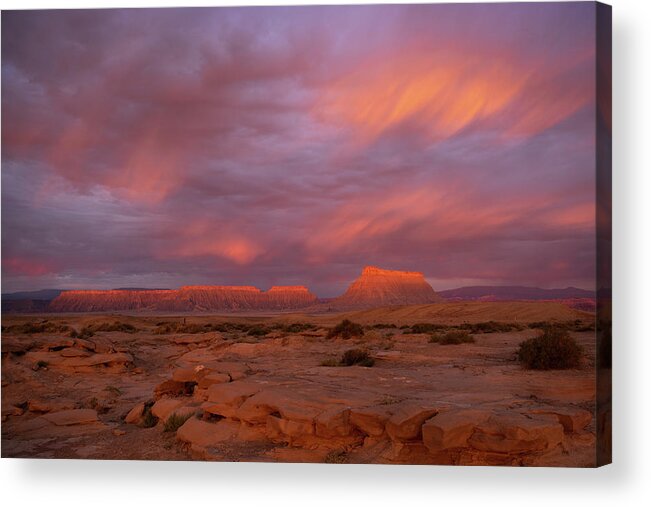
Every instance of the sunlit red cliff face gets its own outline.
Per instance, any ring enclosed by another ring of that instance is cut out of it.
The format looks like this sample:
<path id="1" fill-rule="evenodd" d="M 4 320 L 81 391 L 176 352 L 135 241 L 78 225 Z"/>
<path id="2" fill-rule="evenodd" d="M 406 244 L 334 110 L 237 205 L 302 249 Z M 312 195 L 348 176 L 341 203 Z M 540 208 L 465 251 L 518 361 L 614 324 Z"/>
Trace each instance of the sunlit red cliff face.
<path id="1" fill-rule="evenodd" d="M 422 273 L 405 271 L 389 270 L 369 266 L 364 268 L 361 274 L 341 297 L 336 298 L 330 305 L 337 307 L 356 308 L 380 307 L 398 305 L 423 304 L 441 302 L 442 298 L 436 294 L 432 287 L 426 282 Z"/>
<path id="2" fill-rule="evenodd" d="M 295 310 L 309 307 L 313 310 L 319 310 L 317 297 L 304 286 L 273 286 L 266 292 L 252 286 L 188 286 L 175 290 L 146 290 L 64 291 L 51 302 L 49 310 L 59 312 L 144 311 L 272 311 Z M 364 268 L 360 276 L 351 285 L 346 293 L 323 306 L 320 310 L 348 308 L 369 308 L 386 306 L 433 303 L 443 301 L 425 280 L 422 273 L 388 270 L 369 266 Z"/>
<path id="3" fill-rule="evenodd" d="M 307 288 L 298 286 L 274 287 L 265 292 L 251 286 L 188 286 L 175 290 L 117 290 L 95 291 L 65 291 L 52 301 L 49 310 L 59 312 L 92 312 L 125 310 L 134 311 L 235 311 L 258 310 L 287 310 L 303 308 L 315 303 L 317 299 Z"/>

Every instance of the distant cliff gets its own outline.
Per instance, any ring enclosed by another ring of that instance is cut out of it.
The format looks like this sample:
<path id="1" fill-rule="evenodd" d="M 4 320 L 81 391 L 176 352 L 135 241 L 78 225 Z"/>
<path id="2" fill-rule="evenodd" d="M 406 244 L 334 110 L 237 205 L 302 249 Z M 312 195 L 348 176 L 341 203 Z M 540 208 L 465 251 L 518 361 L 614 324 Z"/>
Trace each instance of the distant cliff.
<path id="1" fill-rule="evenodd" d="M 178 289 L 135 289 L 93 290 L 52 290 L 2 294 L 2 312 L 31 313 L 65 312 L 150 311 L 154 312 L 231 311 L 288 311 L 302 309 L 315 312 L 435 303 L 447 301 L 494 301 L 549 300 L 561 301 L 568 306 L 586 311 L 594 311 L 595 292 L 571 287 L 563 289 L 542 289 L 534 287 L 508 286 L 485 286 L 465 287 L 435 292 L 420 272 L 389 270 L 367 265 L 351 284 L 344 294 L 336 298 L 321 301 L 304 286 L 273 286 L 266 292 L 252 286 L 185 286 Z"/>
<path id="2" fill-rule="evenodd" d="M 405 271 L 387 270 L 367 265 L 363 270 L 360 276 L 354 281 L 343 295 L 331 301 L 329 305 L 335 308 L 364 308 L 386 306 L 436 303 L 442 300 L 425 279 L 422 273 Z"/>
<path id="3" fill-rule="evenodd" d="M 573 287 L 569 287 L 562 289 L 544 289 L 535 287 L 517 286 L 469 286 L 453 289 L 440 291 L 439 293 L 444 299 L 454 301 L 498 301 L 502 300 L 506 301 L 521 300 L 554 300 L 588 298 L 596 298 L 596 292 Z"/>
<path id="4" fill-rule="evenodd" d="M 303 308 L 313 304 L 318 300 L 307 288 L 298 286 L 273 287 L 267 292 L 251 286 L 186 286 L 176 290 L 107 290 L 103 291 L 83 290 L 64 291 L 50 303 L 49 310 L 56 312 L 90 312 L 136 310 L 151 311 L 235 311 L 258 310 L 289 310 Z"/>

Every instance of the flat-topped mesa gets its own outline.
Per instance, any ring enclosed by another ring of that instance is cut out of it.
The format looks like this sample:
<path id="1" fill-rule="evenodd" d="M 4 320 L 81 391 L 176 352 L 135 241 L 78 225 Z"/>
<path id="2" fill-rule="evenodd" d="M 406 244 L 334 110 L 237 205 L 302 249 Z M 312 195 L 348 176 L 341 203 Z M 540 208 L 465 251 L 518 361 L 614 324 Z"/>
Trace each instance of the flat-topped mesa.
<path id="1" fill-rule="evenodd" d="M 187 305 L 180 304 L 176 297 L 176 291 L 170 290 L 72 290 L 64 291 L 50 303 L 48 310 L 58 312 L 94 312 L 120 310 L 188 310 Z"/>
<path id="2" fill-rule="evenodd" d="M 272 287 L 267 293 L 253 286 L 184 286 L 177 290 L 114 290 L 64 291 L 50 303 L 49 310 L 57 312 L 92 312 L 126 310 L 167 311 L 208 311 L 217 310 L 222 311 L 291 310 L 309 306 L 317 301 L 316 296 L 310 293 L 308 289 L 300 286 Z"/>
<path id="3" fill-rule="evenodd" d="M 185 286 L 178 290 L 179 298 L 184 301 L 187 301 L 192 309 L 200 311 L 219 310 L 228 310 L 232 311 L 243 310 L 256 310 L 260 305 L 261 290 L 252 286 Z"/>
<path id="4" fill-rule="evenodd" d="M 301 286 L 272 286 L 265 294 L 270 309 L 288 309 L 309 306 L 317 302 L 317 297 L 309 291 L 307 287 Z"/>
<path id="5" fill-rule="evenodd" d="M 367 266 L 362 269 L 361 277 L 370 276 L 397 277 L 413 277 L 418 278 L 424 280 L 424 275 L 420 272 L 413 271 L 391 270 L 379 268 L 375 266 Z"/>
<path id="6" fill-rule="evenodd" d="M 191 302 L 193 308 L 199 310 L 267 310 L 272 309 L 277 310 L 302 308 L 314 303 L 318 299 L 304 287 L 274 287 L 266 292 L 251 286 L 191 286 L 181 288 L 182 297 Z"/>
<path id="7" fill-rule="evenodd" d="M 353 282 L 345 293 L 333 302 L 336 306 L 347 307 L 358 307 L 362 308 L 369 307 L 433 303 L 442 301 L 442 299 L 425 280 L 423 273 L 408 271 L 387 270 L 368 265 L 362 271 L 361 275 Z"/>

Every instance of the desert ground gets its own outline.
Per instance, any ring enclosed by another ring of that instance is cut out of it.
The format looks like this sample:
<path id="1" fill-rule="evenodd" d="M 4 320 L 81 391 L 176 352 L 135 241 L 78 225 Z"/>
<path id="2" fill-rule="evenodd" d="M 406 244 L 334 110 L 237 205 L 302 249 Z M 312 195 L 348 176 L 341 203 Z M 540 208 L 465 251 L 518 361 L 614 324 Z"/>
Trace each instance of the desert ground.
<path id="1" fill-rule="evenodd" d="M 595 349 L 594 316 L 554 302 L 423 304 L 332 314 L 167 315 L 87 314 L 3 315 L 2 327 L 2 457 L 358 463 L 555 466 L 595 466 Z M 581 365 L 576 369 L 540 371 L 524 369 L 516 357 L 519 343 L 540 334 L 541 325 L 551 322 L 566 327 L 582 348 Z M 445 345 L 431 337 L 450 331 L 464 331 L 474 342 Z M 333 328 L 345 318 L 363 327 L 363 335 L 333 336 Z M 366 354 L 360 364 L 342 366 L 342 356 L 353 348 Z"/>

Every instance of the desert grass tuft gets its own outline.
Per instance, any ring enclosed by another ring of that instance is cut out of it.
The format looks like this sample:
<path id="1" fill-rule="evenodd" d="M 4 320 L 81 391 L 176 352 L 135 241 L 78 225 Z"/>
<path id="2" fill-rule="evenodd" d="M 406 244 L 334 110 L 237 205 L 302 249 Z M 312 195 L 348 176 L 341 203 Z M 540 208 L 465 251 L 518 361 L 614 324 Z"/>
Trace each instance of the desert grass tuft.
<path id="1" fill-rule="evenodd" d="M 191 418 L 194 414 L 191 413 L 187 414 L 180 414 L 174 413 L 169 416 L 165 422 L 164 427 L 164 432 L 176 432 L 187 420 Z"/>

